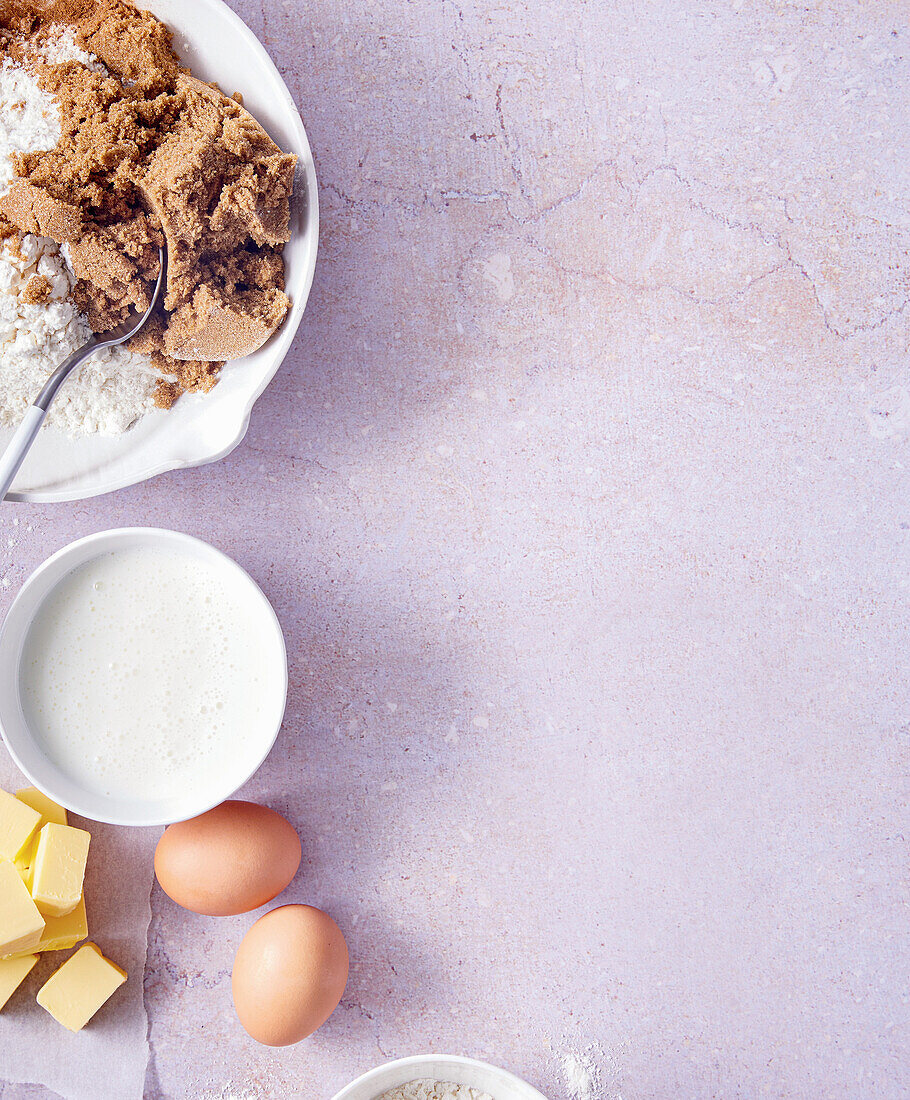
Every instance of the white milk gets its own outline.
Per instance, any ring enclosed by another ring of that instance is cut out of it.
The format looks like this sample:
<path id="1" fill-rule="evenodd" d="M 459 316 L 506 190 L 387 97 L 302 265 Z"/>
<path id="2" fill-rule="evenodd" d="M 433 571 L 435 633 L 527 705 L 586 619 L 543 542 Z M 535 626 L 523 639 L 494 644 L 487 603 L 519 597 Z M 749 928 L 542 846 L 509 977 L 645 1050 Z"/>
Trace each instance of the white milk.
<path id="1" fill-rule="evenodd" d="M 100 795 L 150 800 L 165 799 L 192 789 L 203 775 L 205 787 L 218 787 L 218 775 L 237 776 L 239 763 L 249 756 L 251 771 L 261 753 L 261 739 L 250 735 L 274 709 L 274 696 L 283 689 L 284 661 L 264 623 L 261 597 L 225 563 L 199 560 L 194 554 L 154 548 L 136 548 L 104 553 L 65 576 L 40 608 L 26 638 L 19 667 L 20 702 L 33 735 L 56 765 L 80 784 Z"/>

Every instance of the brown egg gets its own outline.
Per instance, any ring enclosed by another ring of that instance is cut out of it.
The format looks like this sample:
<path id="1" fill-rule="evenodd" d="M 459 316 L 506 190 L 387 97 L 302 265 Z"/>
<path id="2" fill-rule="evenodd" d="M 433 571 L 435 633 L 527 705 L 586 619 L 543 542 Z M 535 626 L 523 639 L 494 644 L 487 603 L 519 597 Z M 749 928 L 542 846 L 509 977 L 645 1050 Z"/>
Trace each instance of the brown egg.
<path id="1" fill-rule="evenodd" d="M 349 967 L 349 955 L 342 932 L 331 917 L 313 906 L 293 904 L 273 909 L 254 923 L 239 946 L 233 967 L 232 988 L 235 1007 L 241 1024 L 254 1039 L 268 1046 L 284 1046 L 298 1042 L 322 1026 L 337 1006 L 345 989 Z"/>
<path id="2" fill-rule="evenodd" d="M 155 855 L 155 872 L 162 889 L 179 905 L 197 913 L 220 916 L 247 912 L 271 901 L 291 882 L 300 864 L 302 848 L 297 833 L 283 817 L 271 809 L 245 801 L 229 800 L 197 817 L 168 826 L 158 843 Z"/>

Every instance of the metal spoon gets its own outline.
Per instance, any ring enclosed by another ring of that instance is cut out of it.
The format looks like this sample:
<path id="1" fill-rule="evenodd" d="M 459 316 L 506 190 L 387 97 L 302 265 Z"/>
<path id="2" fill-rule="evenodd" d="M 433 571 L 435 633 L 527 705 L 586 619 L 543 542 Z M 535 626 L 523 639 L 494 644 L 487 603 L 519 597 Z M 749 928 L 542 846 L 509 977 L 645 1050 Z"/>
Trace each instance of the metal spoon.
<path id="1" fill-rule="evenodd" d="M 29 406 L 20 425 L 0 458 L 0 500 L 4 499 L 34 440 L 60 387 L 75 369 L 97 351 L 121 345 L 139 333 L 147 323 L 163 290 L 166 274 L 167 257 L 165 248 L 159 248 L 159 273 L 149 308 L 142 315 L 132 306 L 127 317 L 121 324 L 106 332 L 95 334 L 81 347 L 71 354 L 50 376 L 33 404 Z"/>

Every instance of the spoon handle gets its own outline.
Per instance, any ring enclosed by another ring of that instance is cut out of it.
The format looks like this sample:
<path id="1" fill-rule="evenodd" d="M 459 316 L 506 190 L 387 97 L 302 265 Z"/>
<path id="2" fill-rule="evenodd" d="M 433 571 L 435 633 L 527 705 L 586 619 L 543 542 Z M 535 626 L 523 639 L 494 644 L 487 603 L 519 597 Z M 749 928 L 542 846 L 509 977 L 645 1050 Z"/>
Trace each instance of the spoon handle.
<path id="1" fill-rule="evenodd" d="M 36 436 L 46 415 L 46 410 L 36 405 L 30 405 L 21 423 L 0 458 L 0 500 L 4 499 Z"/>
<path id="2" fill-rule="evenodd" d="M 50 376 L 33 404 L 29 406 L 23 420 L 0 458 L 0 502 L 4 499 L 32 444 L 43 422 L 51 403 L 60 387 L 73 370 L 93 354 L 101 342 L 97 335 L 93 335 L 86 343 L 71 354 Z"/>

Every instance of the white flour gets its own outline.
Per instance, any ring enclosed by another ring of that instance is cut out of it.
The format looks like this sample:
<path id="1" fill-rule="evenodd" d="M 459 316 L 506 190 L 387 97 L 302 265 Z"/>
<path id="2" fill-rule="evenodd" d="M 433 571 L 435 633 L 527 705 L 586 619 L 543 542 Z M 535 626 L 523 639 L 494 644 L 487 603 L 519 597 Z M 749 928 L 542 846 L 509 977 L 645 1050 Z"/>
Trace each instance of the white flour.
<path id="1" fill-rule="evenodd" d="M 468 1086 L 428 1079 L 416 1079 L 382 1093 L 376 1100 L 494 1100 L 489 1094 Z"/>
<path id="2" fill-rule="evenodd" d="M 73 279 L 61 251 L 53 241 L 28 235 L 19 252 L 7 242 L 0 244 L 0 425 L 16 425 L 50 373 L 90 336 L 89 325 L 70 301 Z M 147 358 L 118 349 L 96 354 L 65 383 L 51 410 L 46 423 L 70 434 L 120 434 L 152 407 L 156 376 Z M 6 60 L 0 68 L 0 195 L 7 189 L 14 175 L 11 153 L 53 149 L 61 135 L 59 112 L 53 98 L 45 93 L 27 70 Z M 71 28 L 53 28 L 35 56 L 38 60 L 53 64 L 72 59 L 100 71 L 98 60 L 77 46 Z M 51 300 L 40 304 L 29 304 L 22 298 L 29 281 L 35 275 L 44 276 L 51 285 Z"/>
<path id="3" fill-rule="evenodd" d="M 73 281 L 57 246 L 48 239 L 27 235 L 22 242 L 21 255 L 5 241 L 0 248 L 0 424 L 16 425 L 52 370 L 90 337 L 90 327 L 68 298 Z M 157 375 L 146 358 L 118 348 L 97 353 L 65 383 L 49 412 L 47 423 L 70 434 L 120 434 L 152 407 Z M 52 300 L 42 304 L 28 304 L 22 299 L 25 288 L 33 275 L 43 275 L 52 285 Z"/>
<path id="4" fill-rule="evenodd" d="M 209 1091 L 197 1095 L 197 1100 L 263 1100 L 273 1093 L 269 1090 L 265 1092 L 257 1085 L 236 1085 L 229 1082 L 219 1092 Z"/>
<path id="5" fill-rule="evenodd" d="M 597 1069 L 591 1059 L 579 1053 L 570 1052 L 562 1057 L 562 1071 L 567 1091 L 574 1100 L 593 1100 L 597 1094 Z"/>
<path id="6" fill-rule="evenodd" d="M 106 67 L 92 54 L 84 50 L 77 44 L 73 28 L 65 25 L 54 25 L 49 28 L 43 44 L 32 52 L 34 59 L 49 64 L 58 64 L 65 61 L 77 61 L 95 72 L 106 73 Z"/>
<path id="7" fill-rule="evenodd" d="M 0 68 L 0 194 L 6 191 L 15 174 L 11 154 L 15 152 L 26 152 L 52 149 L 61 137 L 60 117 L 54 99 L 40 88 L 33 76 L 20 66 L 7 59 Z"/>

